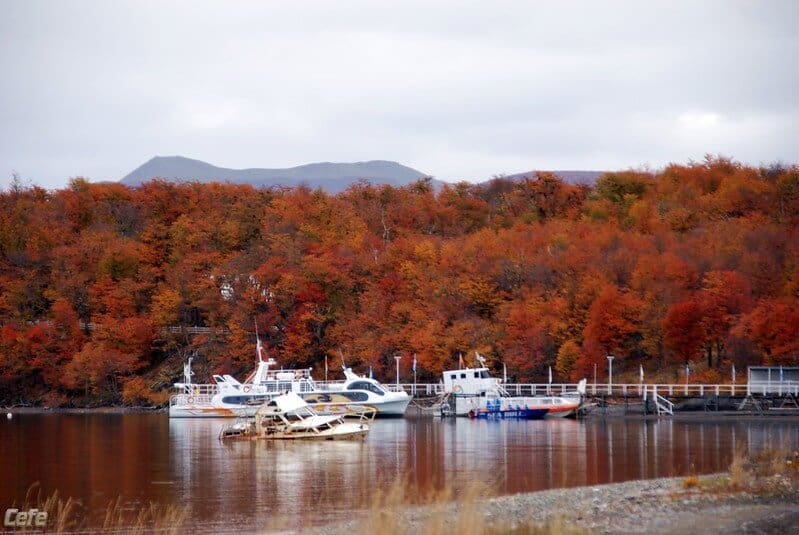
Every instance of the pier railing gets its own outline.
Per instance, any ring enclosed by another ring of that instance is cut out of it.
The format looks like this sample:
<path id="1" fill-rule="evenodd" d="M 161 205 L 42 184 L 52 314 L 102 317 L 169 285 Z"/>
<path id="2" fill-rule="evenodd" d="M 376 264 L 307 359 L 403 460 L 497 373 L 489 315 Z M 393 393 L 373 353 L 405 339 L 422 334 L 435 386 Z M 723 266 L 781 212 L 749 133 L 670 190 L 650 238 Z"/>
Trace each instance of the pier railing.
<path id="1" fill-rule="evenodd" d="M 771 382 L 740 384 L 663 384 L 637 383 L 590 383 L 586 385 L 586 393 L 592 396 L 643 397 L 645 391 L 653 395 L 694 397 L 717 396 L 742 396 L 755 395 L 786 396 L 791 395 L 799 397 L 799 381 L 785 381 L 779 383 Z M 514 396 L 534 396 L 557 395 L 577 392 L 577 383 L 502 383 L 503 388 Z M 443 394 L 445 386 L 441 383 L 384 383 L 383 386 L 392 391 L 405 391 L 413 396 L 430 397 Z M 193 384 L 182 387 L 180 392 L 187 395 L 198 395 L 211 396 L 218 391 L 217 385 L 208 384 Z M 316 381 L 317 386 L 342 385 L 343 381 Z"/>
<path id="2" fill-rule="evenodd" d="M 775 395 L 784 396 L 790 395 L 799 396 L 799 382 L 781 382 L 783 383 L 725 384 L 662 384 L 640 383 L 590 383 L 586 385 L 586 394 L 596 396 L 643 397 L 646 388 L 649 393 L 668 397 L 679 396 L 693 397 L 716 396 Z M 556 395 L 577 392 L 577 383 L 502 383 L 503 388 L 515 396 Z M 415 396 L 436 396 L 444 393 L 444 386 L 440 383 L 383 383 L 389 390 L 406 392 Z"/>

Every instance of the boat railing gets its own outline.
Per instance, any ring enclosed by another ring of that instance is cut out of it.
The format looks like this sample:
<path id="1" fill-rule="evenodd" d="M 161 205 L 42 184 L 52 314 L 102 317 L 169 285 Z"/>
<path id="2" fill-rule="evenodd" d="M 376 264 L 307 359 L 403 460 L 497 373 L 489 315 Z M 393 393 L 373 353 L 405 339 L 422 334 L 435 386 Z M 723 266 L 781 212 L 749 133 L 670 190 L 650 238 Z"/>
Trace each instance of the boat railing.
<path id="1" fill-rule="evenodd" d="M 312 380 L 310 369 L 271 369 L 266 372 L 266 380 L 307 380 Z"/>
<path id="2" fill-rule="evenodd" d="M 177 394 L 170 397 L 170 406 L 186 407 L 187 406 L 205 404 L 210 404 L 213 394 Z"/>
<path id="3" fill-rule="evenodd" d="M 178 383 L 174 387 L 176 394 L 194 395 L 192 396 L 204 395 L 211 396 L 219 392 L 219 386 L 216 384 L 189 384 Z"/>
<path id="4" fill-rule="evenodd" d="M 316 386 L 321 390 L 327 390 L 329 389 L 334 390 L 343 388 L 347 381 L 339 380 L 334 381 L 315 381 Z M 387 385 L 383 385 L 384 387 Z"/>

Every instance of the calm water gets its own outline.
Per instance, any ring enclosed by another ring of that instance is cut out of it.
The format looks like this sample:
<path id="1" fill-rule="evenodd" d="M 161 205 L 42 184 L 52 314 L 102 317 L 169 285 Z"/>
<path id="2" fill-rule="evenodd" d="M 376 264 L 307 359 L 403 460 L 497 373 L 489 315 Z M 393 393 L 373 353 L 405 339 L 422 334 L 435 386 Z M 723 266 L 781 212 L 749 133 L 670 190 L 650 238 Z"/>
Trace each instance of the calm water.
<path id="1" fill-rule="evenodd" d="M 227 420 L 169 420 L 165 414 L 104 415 L 19 415 L 0 421 L 0 510 L 23 502 L 29 486 L 38 481 L 45 496 L 58 489 L 59 495 L 75 497 L 96 514 L 118 497 L 132 506 L 151 502 L 185 504 L 190 508 L 190 522 L 209 530 L 254 530 L 275 525 L 276 516 L 293 526 L 344 518 L 351 511 L 367 508 L 376 490 L 399 479 L 405 481 L 415 495 L 434 489 L 461 488 L 476 480 L 487 484 L 497 494 L 726 470 L 737 445 L 756 450 L 767 445 L 799 445 L 799 425 L 795 419 L 726 419 L 710 422 L 616 420 L 490 421 L 433 418 L 378 420 L 365 442 L 285 443 L 254 442 L 220 443 L 216 435 Z"/>

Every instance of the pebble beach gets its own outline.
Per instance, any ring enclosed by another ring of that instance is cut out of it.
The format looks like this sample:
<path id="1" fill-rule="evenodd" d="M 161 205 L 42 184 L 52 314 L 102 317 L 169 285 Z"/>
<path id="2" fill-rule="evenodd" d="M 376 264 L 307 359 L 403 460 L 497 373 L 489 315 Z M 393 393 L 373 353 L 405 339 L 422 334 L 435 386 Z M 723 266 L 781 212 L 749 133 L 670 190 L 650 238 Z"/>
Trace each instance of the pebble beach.
<path id="1" fill-rule="evenodd" d="M 799 534 L 799 491 L 788 481 L 772 481 L 773 486 L 768 494 L 729 490 L 721 485 L 730 478 L 725 473 L 696 478 L 698 486 L 685 486 L 685 477 L 644 480 L 576 488 L 557 489 L 492 498 L 485 500 L 379 512 L 367 518 L 309 530 L 303 533 L 353 534 L 385 531 L 380 529 L 390 517 L 394 518 L 393 533 L 482 533 L 474 528 L 480 524 L 489 533 L 691 534 Z"/>

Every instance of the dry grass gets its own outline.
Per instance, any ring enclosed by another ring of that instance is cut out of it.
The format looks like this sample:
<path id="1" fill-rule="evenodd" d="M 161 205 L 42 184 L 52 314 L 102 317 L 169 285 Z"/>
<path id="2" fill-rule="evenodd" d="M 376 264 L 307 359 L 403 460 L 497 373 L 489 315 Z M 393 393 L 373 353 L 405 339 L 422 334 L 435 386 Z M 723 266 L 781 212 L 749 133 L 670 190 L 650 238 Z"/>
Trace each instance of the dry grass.
<path id="1" fill-rule="evenodd" d="M 485 516 L 479 502 L 481 497 L 487 495 L 488 487 L 477 483 L 471 484 L 462 491 L 457 491 L 451 487 L 436 491 L 431 490 L 418 497 L 409 497 L 407 481 L 400 479 L 387 486 L 379 486 L 365 517 L 359 525 L 357 532 L 364 535 L 378 533 L 389 535 L 407 533 L 414 531 L 432 535 L 442 535 L 450 533 L 462 533 L 466 535 L 483 532 L 474 529 L 485 524 Z M 411 519 L 408 515 L 400 513 L 407 510 L 411 501 L 423 504 L 424 511 L 416 518 Z M 454 513 L 452 507 L 457 509 Z"/>
<path id="2" fill-rule="evenodd" d="M 184 524 L 188 516 L 188 511 L 186 507 L 180 507 L 173 505 L 161 506 L 152 502 L 145 506 L 138 509 L 127 507 L 122 503 L 122 499 L 118 498 L 107 506 L 101 529 L 105 531 L 118 531 L 122 529 L 129 534 L 142 534 L 155 532 L 162 533 L 182 533 Z"/>
<path id="3" fill-rule="evenodd" d="M 682 487 L 685 489 L 690 489 L 699 487 L 700 481 L 698 477 L 694 475 L 685 478 L 682 483 Z"/>
<path id="4" fill-rule="evenodd" d="M 34 484 L 28 490 L 24 504 L 20 506 L 20 510 L 36 509 L 49 513 L 45 532 L 55 534 L 64 534 L 79 531 L 98 533 L 108 532 L 132 534 L 157 533 L 182 533 L 188 516 L 187 507 L 174 505 L 162 506 L 154 503 L 138 508 L 126 506 L 119 497 L 107 505 L 102 519 L 93 520 L 80 501 L 72 498 L 62 499 L 57 491 L 43 498 L 39 484 Z M 27 531 L 41 532 L 41 530 L 21 528 L 14 533 L 23 533 Z"/>
<path id="5" fill-rule="evenodd" d="M 799 492 L 799 451 L 788 447 L 779 447 L 765 448 L 758 451 L 746 454 L 742 448 L 737 448 L 729 469 L 729 485 L 732 489 L 765 494 L 792 492 Z"/>
<path id="6" fill-rule="evenodd" d="M 448 488 L 430 491 L 420 496 L 409 496 L 405 480 L 399 480 L 387 486 L 378 486 L 383 489 L 375 496 L 367 513 L 352 532 L 362 535 L 377 533 L 384 535 L 404 535 L 410 533 L 430 535 L 554 535 L 581 533 L 566 526 L 559 518 L 543 525 L 533 522 L 514 524 L 494 519 L 487 513 L 485 502 L 488 496 L 492 496 L 491 486 L 474 481 L 462 489 Z M 408 506 L 412 502 L 417 505 Z"/>

